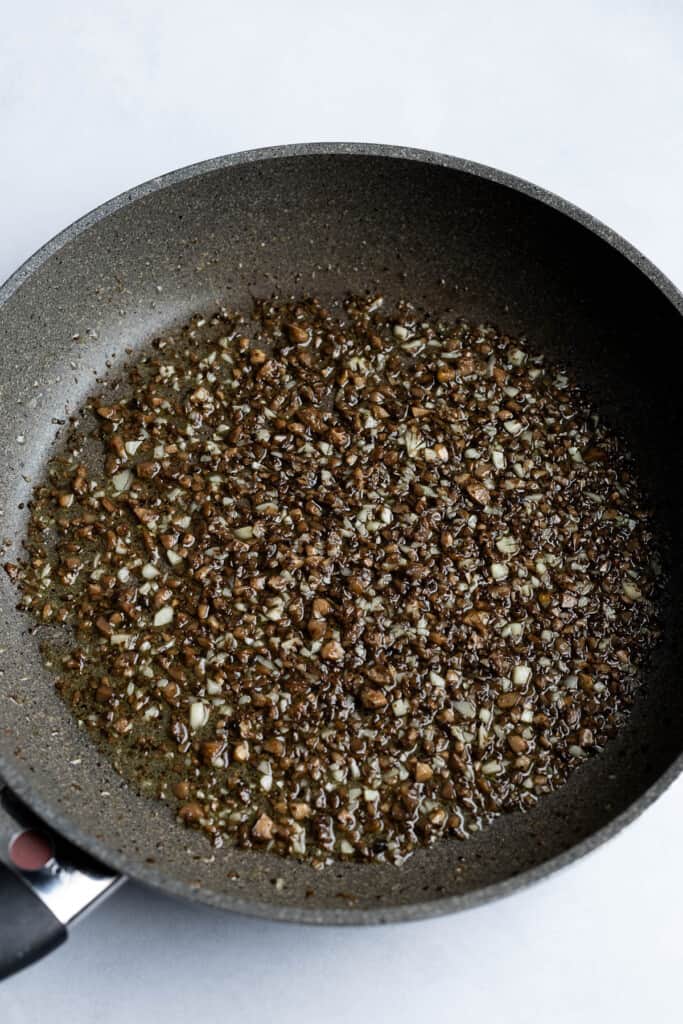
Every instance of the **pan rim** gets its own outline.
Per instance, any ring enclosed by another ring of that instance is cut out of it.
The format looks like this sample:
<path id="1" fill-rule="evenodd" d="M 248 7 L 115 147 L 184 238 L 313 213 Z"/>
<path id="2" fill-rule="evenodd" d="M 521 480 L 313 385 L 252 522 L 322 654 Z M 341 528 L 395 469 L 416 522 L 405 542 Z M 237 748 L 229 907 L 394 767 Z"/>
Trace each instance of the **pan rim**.
<path id="1" fill-rule="evenodd" d="M 237 898 L 179 881 L 151 867 L 108 849 L 104 843 L 89 835 L 33 791 L 29 773 L 19 771 L 15 762 L 7 760 L 0 749 L 0 778 L 48 824 L 86 852 L 128 877 L 173 896 L 187 898 L 239 914 L 301 924 L 353 925 L 389 923 L 418 920 L 469 909 L 514 893 L 546 877 L 596 849 L 623 829 L 656 800 L 683 771 L 683 751 L 643 794 L 604 826 L 556 856 L 514 876 L 464 894 L 384 908 L 310 908 Z M 180 183 L 230 167 L 294 157 L 303 159 L 320 155 L 369 157 L 428 164 L 476 176 L 511 189 L 554 209 L 587 229 L 632 263 L 683 316 L 683 295 L 671 280 L 625 238 L 588 213 L 555 194 L 521 178 L 480 163 L 433 151 L 381 144 L 346 142 L 296 143 L 242 151 L 195 163 L 149 180 L 106 201 L 65 228 L 34 253 L 0 287 L 0 308 L 51 257 L 99 222 L 143 198 Z"/>

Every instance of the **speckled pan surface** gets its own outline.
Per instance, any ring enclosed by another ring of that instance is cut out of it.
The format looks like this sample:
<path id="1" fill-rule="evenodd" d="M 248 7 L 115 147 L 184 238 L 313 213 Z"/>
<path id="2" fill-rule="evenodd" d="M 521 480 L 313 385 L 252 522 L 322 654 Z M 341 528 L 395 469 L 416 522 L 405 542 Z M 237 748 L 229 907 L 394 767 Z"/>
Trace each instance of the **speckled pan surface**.
<path id="1" fill-rule="evenodd" d="M 32 483 L 42 470 L 60 418 L 78 406 L 107 364 L 192 313 L 224 304 L 249 303 L 251 295 L 313 291 L 325 298 L 376 285 L 390 299 L 404 295 L 428 307 L 495 322 L 571 366 L 604 414 L 627 437 L 652 495 L 664 538 L 678 529 L 682 465 L 680 389 L 673 368 L 683 337 L 683 298 L 663 276 L 623 240 L 562 200 L 499 172 L 438 154 L 368 145 L 322 144 L 265 150 L 219 158 L 149 182 L 95 210 L 43 247 L 0 290 L 0 536 L 12 541 L 7 558 L 17 555 Z M 163 805 L 140 797 L 124 785 L 59 702 L 4 572 L 0 591 L 0 774 L 51 824 L 105 862 L 146 883 L 224 908 L 281 919 L 325 923 L 364 923 L 417 918 L 451 911 L 505 894 L 592 849 L 641 811 L 683 768 L 680 557 L 673 545 L 666 637 L 628 726 L 606 752 L 581 768 L 562 791 L 543 799 L 531 813 L 507 815 L 470 842 L 448 841 L 419 852 L 400 868 L 350 864 L 315 873 L 310 867 L 253 852 L 213 851 L 200 835 L 180 828 Z"/>

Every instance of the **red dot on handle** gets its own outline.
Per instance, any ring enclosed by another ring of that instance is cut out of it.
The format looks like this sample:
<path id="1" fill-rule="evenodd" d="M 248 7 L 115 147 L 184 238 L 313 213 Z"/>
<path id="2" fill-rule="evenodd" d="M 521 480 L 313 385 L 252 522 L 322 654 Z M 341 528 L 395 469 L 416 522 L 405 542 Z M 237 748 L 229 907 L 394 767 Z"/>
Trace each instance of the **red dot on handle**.
<path id="1" fill-rule="evenodd" d="M 53 850 L 51 842 L 45 835 L 33 830 L 27 830 L 14 838 L 10 844 L 9 853 L 11 860 L 16 867 L 22 870 L 34 871 L 42 868 L 53 858 Z"/>

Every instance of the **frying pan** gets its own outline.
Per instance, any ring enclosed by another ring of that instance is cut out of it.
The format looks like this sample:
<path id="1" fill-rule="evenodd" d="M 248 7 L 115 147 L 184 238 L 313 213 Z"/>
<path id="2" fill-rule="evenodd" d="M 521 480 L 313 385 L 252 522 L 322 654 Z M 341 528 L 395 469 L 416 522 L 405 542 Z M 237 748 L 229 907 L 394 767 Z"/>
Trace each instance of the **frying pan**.
<path id="1" fill-rule="evenodd" d="M 0 536 L 11 542 L 2 561 L 18 559 L 31 488 L 46 464 L 58 424 L 84 401 L 101 373 L 161 331 L 221 304 L 249 306 L 254 296 L 311 292 L 328 300 L 348 290 L 380 289 L 389 302 L 404 296 L 434 312 L 450 311 L 527 337 L 531 346 L 568 365 L 609 424 L 625 436 L 653 504 L 668 573 L 664 635 L 628 723 L 602 754 L 582 765 L 563 789 L 543 798 L 531 812 L 505 815 L 469 841 L 447 840 L 416 852 L 402 867 L 342 863 L 319 872 L 304 864 L 250 851 L 212 850 L 202 834 L 180 828 L 165 804 L 145 798 L 124 782 L 62 704 L 38 651 L 40 632 L 16 609 L 17 593 L 1 573 L 0 587 L 0 772 L 7 786 L 0 823 L 0 855 L 12 867 L 0 869 L 0 972 L 9 973 L 65 938 L 65 924 L 122 876 L 232 911 L 291 921 L 332 924 L 410 920 L 453 911 L 499 897 L 546 875 L 602 843 L 643 810 L 683 768 L 683 688 L 681 684 L 681 566 L 676 545 L 682 465 L 680 383 L 675 367 L 683 338 L 683 297 L 663 275 L 622 239 L 581 211 L 528 183 L 480 165 L 433 153 L 370 145 L 320 144 L 262 150 L 218 158 L 154 180 L 105 204 L 50 241 L 0 289 Z M 25 838 L 30 826 L 53 845 L 43 854 Z"/>

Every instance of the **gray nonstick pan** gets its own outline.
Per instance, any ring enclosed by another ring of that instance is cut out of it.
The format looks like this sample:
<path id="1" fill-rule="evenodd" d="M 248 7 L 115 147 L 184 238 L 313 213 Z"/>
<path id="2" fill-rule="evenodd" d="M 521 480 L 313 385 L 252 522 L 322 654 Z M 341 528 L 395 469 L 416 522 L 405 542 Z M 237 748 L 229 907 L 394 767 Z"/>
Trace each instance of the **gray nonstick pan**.
<path id="1" fill-rule="evenodd" d="M 0 289 L 0 534 L 6 545 L 3 561 L 19 559 L 31 489 L 45 464 L 59 424 L 96 387 L 95 378 L 132 348 L 196 313 L 224 304 L 248 306 L 254 296 L 314 293 L 324 299 L 377 287 L 390 301 L 404 296 L 434 312 L 450 309 L 477 322 L 486 319 L 568 365 L 604 416 L 628 441 L 654 506 L 668 573 L 665 632 L 628 723 L 602 754 L 588 760 L 562 789 L 540 800 L 531 812 L 504 815 L 469 841 L 445 840 L 417 852 L 402 867 L 349 863 L 315 871 L 306 864 L 228 847 L 213 852 L 202 833 L 182 829 L 164 804 L 141 797 L 120 778 L 62 703 L 39 653 L 40 634 L 17 608 L 17 593 L 3 572 L 0 579 L 0 772 L 5 784 L 0 820 L 0 892 L 0 974 L 10 973 L 65 939 L 65 925 L 123 876 L 228 910 L 288 921 L 328 924 L 406 921 L 455 911 L 504 895 L 547 874 L 599 845 L 642 811 L 683 768 L 682 611 L 678 530 L 683 450 L 678 358 L 683 339 L 683 297 L 663 275 L 620 237 L 561 199 L 501 172 L 438 154 L 370 145 L 324 144 L 285 147 L 223 157 L 158 178 L 105 204 L 50 241 Z"/>

